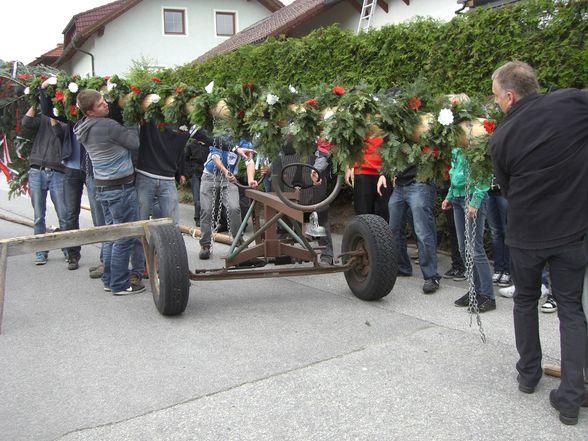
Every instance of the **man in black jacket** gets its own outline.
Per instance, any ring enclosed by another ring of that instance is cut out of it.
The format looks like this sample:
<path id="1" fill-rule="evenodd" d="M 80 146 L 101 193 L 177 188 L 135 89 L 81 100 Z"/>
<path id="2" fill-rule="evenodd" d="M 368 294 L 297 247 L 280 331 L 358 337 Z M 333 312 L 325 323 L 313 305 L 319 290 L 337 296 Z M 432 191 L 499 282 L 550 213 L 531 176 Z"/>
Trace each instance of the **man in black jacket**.
<path id="1" fill-rule="evenodd" d="M 549 264 L 553 294 L 559 306 L 562 375 L 560 387 L 550 392 L 550 402 L 559 412 L 563 424 L 576 424 L 585 393 L 583 372 L 587 339 L 586 324 L 581 302 L 583 280 L 588 260 L 585 237 L 588 230 L 588 93 L 573 89 L 560 90 L 543 95 L 538 93 L 539 85 L 533 70 L 527 63 L 515 61 L 501 66 L 492 76 L 494 99 L 506 116 L 494 133 L 491 142 L 491 151 L 497 180 L 508 202 L 508 219 L 506 241 L 511 251 L 511 262 L 516 290 L 513 309 L 516 343 L 520 358 L 517 364 L 519 388 L 522 392 L 533 393 L 542 374 L 537 305 L 540 297 L 541 272 L 545 264 Z"/>

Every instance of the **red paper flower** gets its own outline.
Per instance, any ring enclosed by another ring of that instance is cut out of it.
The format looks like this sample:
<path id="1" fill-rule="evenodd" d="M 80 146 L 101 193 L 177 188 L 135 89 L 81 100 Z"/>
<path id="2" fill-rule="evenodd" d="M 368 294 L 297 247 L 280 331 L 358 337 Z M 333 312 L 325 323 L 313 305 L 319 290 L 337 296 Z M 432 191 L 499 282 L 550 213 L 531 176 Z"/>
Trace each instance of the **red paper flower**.
<path id="1" fill-rule="evenodd" d="M 237 112 L 236 113 L 236 118 L 239 119 L 243 119 L 245 115 L 244 111 L 239 111 Z"/>
<path id="2" fill-rule="evenodd" d="M 76 105 L 72 104 L 69 109 L 71 115 L 73 116 L 77 116 L 77 112 Z"/>
<path id="3" fill-rule="evenodd" d="M 409 101 L 409 107 L 413 110 L 418 110 L 422 105 L 421 101 L 416 97 L 412 97 Z"/>
<path id="4" fill-rule="evenodd" d="M 19 77 L 19 79 L 24 80 L 25 80 L 29 79 L 29 75 L 25 74 L 20 74 Z"/>
<path id="5" fill-rule="evenodd" d="M 42 75 L 38 78 L 43 81 L 44 81 L 48 79 L 48 76 L 44 75 Z"/>
<path id="6" fill-rule="evenodd" d="M 305 102 L 307 105 L 311 106 L 315 106 L 317 104 L 317 100 L 313 98 L 314 99 L 310 99 Z"/>
<path id="7" fill-rule="evenodd" d="M 177 93 L 175 94 L 180 94 L 182 92 L 182 88 L 178 87 L 177 87 L 175 91 Z"/>
<path id="8" fill-rule="evenodd" d="M 247 83 L 243 84 L 243 88 L 246 89 L 250 90 L 251 92 L 254 88 L 254 83 L 250 82 L 251 83 Z"/>
<path id="9" fill-rule="evenodd" d="M 431 148 L 427 146 L 423 146 L 421 150 L 425 153 L 431 153 L 431 154 L 434 158 L 438 158 L 440 153 L 440 151 L 438 147 L 434 147 L 431 151 Z"/>
<path id="10" fill-rule="evenodd" d="M 455 107 L 458 105 L 459 105 L 459 101 L 457 100 L 453 100 L 452 102 L 452 106 Z"/>
<path id="11" fill-rule="evenodd" d="M 109 81 L 111 77 L 109 76 L 104 76 L 102 77 L 104 81 Z"/>
<path id="12" fill-rule="evenodd" d="M 139 94 L 141 93 L 141 89 L 135 85 L 131 85 L 131 89 L 135 94 Z"/>
<path id="13" fill-rule="evenodd" d="M 167 126 L 167 123 L 163 122 L 161 122 L 157 124 L 157 128 L 159 129 L 163 128 Z"/>
<path id="14" fill-rule="evenodd" d="M 345 89 L 344 88 L 339 86 L 335 86 L 334 88 L 333 86 L 333 92 L 338 95 L 343 95 L 345 93 Z"/>
<path id="15" fill-rule="evenodd" d="M 55 94 L 55 99 L 59 101 L 63 101 L 64 99 L 64 94 L 61 90 L 57 90 Z"/>
<path id="16" fill-rule="evenodd" d="M 162 81 L 157 77 L 152 77 L 151 80 L 156 83 L 160 83 Z"/>
<path id="17" fill-rule="evenodd" d="M 488 134 L 492 134 L 495 128 L 495 123 L 491 121 L 487 120 L 486 119 L 483 123 L 483 126 L 484 128 Z"/>

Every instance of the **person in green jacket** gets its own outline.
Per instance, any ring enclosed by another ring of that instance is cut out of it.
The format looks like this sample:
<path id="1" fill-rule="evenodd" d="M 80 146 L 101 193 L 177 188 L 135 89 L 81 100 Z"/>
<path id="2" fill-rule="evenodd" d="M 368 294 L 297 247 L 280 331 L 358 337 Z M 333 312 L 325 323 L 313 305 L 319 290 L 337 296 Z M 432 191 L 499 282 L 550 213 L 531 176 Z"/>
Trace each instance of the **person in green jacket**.
<path id="1" fill-rule="evenodd" d="M 489 183 L 473 182 L 468 182 L 468 164 L 461 148 L 453 148 L 450 175 L 450 187 L 446 197 L 442 204 L 442 209 L 447 210 L 453 207 L 454 217 L 460 252 L 465 263 L 466 262 L 465 245 L 466 227 L 469 236 L 474 235 L 473 258 L 473 276 L 475 295 L 480 313 L 496 309 L 496 305 L 492 279 L 492 271 L 484 247 L 484 232 L 487 209 L 487 192 L 489 188 Z M 455 306 L 470 307 L 470 291 L 455 301 Z"/>

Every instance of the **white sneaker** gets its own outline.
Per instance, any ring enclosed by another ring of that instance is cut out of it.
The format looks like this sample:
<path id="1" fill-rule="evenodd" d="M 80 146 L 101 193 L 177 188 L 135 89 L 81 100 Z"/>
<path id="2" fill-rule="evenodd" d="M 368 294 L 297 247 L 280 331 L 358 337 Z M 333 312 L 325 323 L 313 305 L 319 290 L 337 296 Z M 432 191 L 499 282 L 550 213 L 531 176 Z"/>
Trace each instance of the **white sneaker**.
<path id="1" fill-rule="evenodd" d="M 511 298 L 514 296 L 515 290 L 515 286 L 513 285 L 510 286 L 498 289 L 498 291 L 501 296 L 507 298 Z"/>

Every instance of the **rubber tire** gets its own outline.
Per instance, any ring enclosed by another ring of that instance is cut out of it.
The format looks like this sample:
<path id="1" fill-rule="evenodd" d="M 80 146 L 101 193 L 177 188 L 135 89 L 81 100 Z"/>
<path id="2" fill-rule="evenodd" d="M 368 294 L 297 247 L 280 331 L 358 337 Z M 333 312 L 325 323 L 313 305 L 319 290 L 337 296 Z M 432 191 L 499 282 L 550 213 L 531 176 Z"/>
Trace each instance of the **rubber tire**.
<path id="1" fill-rule="evenodd" d="M 378 300 L 389 294 L 395 285 L 398 269 L 397 247 L 391 231 L 385 220 L 379 216 L 370 214 L 355 216 L 345 228 L 342 243 L 342 253 L 355 250 L 360 240 L 363 240 L 368 260 L 368 275 L 362 273 L 359 267 L 355 267 L 344 272 L 345 276 L 348 285 L 354 295 L 360 299 L 368 301 Z"/>
<path id="2" fill-rule="evenodd" d="M 153 298 L 156 307 L 162 315 L 171 316 L 181 314 L 186 308 L 188 301 L 190 284 L 187 252 L 183 238 L 177 226 L 169 224 L 167 225 L 156 225 L 149 228 L 150 233 L 149 252 L 153 257 L 156 269 L 155 274 L 150 274 L 149 276 Z"/>

